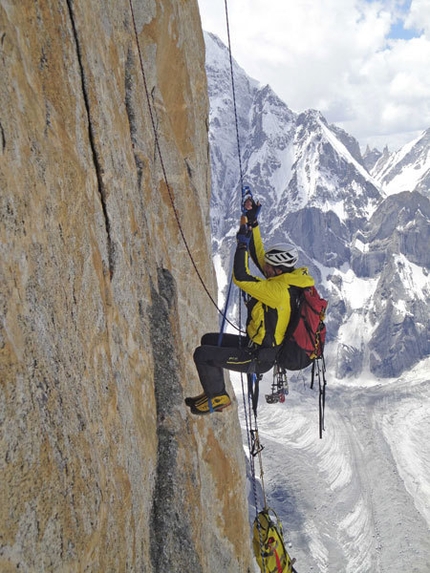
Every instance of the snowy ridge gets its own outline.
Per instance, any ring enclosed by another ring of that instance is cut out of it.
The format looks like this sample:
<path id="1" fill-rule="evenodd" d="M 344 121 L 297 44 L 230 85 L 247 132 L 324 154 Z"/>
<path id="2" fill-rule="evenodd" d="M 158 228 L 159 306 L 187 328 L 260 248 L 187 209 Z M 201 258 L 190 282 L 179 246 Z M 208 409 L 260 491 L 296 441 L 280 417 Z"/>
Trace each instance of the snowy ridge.
<path id="1" fill-rule="evenodd" d="M 337 151 L 342 156 L 349 162 L 353 164 L 359 173 L 367 180 L 376 186 L 377 182 L 374 178 L 370 176 L 365 167 L 356 160 L 346 148 L 344 145 L 335 135 L 329 128 L 329 127 L 322 122 L 322 128 L 324 131 L 328 140 Z"/>
<path id="2" fill-rule="evenodd" d="M 404 191 L 409 191 L 418 190 L 429 196 L 430 164 L 430 129 L 421 134 L 418 138 L 405 145 L 398 151 L 394 153 L 386 155 L 382 155 L 373 168 L 372 173 L 374 177 L 379 183 L 385 196 Z"/>

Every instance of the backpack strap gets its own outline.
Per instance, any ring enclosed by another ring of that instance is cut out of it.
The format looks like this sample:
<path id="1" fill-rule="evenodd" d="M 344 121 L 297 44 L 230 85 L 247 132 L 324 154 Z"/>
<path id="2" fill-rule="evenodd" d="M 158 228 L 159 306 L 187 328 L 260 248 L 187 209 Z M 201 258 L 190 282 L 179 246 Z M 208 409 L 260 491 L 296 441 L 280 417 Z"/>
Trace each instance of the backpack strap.
<path id="1" fill-rule="evenodd" d="M 286 340 L 291 337 L 295 330 L 298 324 L 300 317 L 300 310 L 304 297 L 304 289 L 299 287 L 294 286 L 290 286 L 289 288 L 291 313 L 290 319 L 284 338 Z"/>

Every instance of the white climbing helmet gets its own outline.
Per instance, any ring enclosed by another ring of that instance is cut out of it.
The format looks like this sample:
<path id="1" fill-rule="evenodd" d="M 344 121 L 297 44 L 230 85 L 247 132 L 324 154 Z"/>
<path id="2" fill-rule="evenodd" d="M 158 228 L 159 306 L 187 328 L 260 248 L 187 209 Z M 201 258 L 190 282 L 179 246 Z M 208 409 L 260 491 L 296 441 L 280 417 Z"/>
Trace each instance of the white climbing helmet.
<path id="1" fill-rule="evenodd" d="M 294 266 L 298 260 L 298 252 L 297 248 L 291 245 L 283 244 L 278 244 L 269 248 L 266 252 L 264 258 L 265 262 L 273 266 L 283 266 L 289 268 L 294 267 Z"/>

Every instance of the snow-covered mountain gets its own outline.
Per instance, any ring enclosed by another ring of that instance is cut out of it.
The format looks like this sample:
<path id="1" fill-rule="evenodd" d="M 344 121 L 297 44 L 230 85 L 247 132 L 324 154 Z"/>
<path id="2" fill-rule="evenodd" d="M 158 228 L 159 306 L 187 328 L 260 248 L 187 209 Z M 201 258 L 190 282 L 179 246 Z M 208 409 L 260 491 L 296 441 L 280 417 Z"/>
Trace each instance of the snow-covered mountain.
<path id="1" fill-rule="evenodd" d="M 404 146 L 396 152 L 390 153 L 386 148 L 382 154 L 376 150 L 366 150 L 365 157 L 365 163 L 376 180 L 382 189 L 384 194 L 387 195 L 404 191 L 417 191 L 430 198 L 430 127 L 416 139 Z"/>
<path id="2" fill-rule="evenodd" d="M 430 131 L 395 154 L 372 152 L 373 162 L 368 151 L 364 161 L 357 141 L 343 130 L 327 122 L 320 112 L 311 110 L 296 114 L 267 85 L 263 86 L 251 78 L 234 62 L 236 116 L 232 92 L 230 63 L 227 49 L 216 36 L 206 34 L 207 68 L 210 102 L 210 138 L 212 165 L 212 221 L 215 253 L 223 263 L 223 270 L 228 275 L 239 210 L 241 184 L 248 184 L 263 203 L 261 224 L 266 243 L 292 241 L 301 251 L 301 263 L 309 267 L 329 302 L 329 354 L 338 378 L 355 377 L 366 371 L 379 377 L 397 376 L 430 354 L 430 311 L 426 303 L 430 294 L 429 259 L 430 207 L 427 181 L 430 176 Z M 398 192 L 393 191 L 396 180 L 399 185 Z"/>
<path id="3" fill-rule="evenodd" d="M 264 206 L 259 220 L 266 243 L 291 241 L 299 247 L 302 264 L 309 266 L 329 304 L 327 322 L 329 341 L 326 347 L 328 390 L 324 439 L 318 440 L 318 395 L 308 389 L 309 372 L 290 375 L 290 392 L 284 404 L 267 404 L 261 398 L 258 413 L 267 500 L 283 521 L 290 553 L 297 558 L 296 569 L 301 573 L 390 573 L 395 570 L 429 573 L 430 569 L 430 357 L 430 274 L 429 131 L 398 152 L 367 150 L 363 158 L 357 141 L 344 131 L 328 123 L 317 110 L 296 114 L 267 86 L 261 86 L 234 63 L 239 142 L 237 138 L 227 49 L 216 37 L 206 33 L 207 71 L 211 107 L 210 136 L 212 167 L 212 216 L 214 257 L 222 290 L 229 276 L 238 222 L 241 184 L 249 184 Z M 260 396 L 269 391 L 272 375 L 268 372 L 261 383 Z M 238 397 L 244 389 L 238 374 L 231 375 Z M 241 411 L 245 442 L 248 425 Z"/>

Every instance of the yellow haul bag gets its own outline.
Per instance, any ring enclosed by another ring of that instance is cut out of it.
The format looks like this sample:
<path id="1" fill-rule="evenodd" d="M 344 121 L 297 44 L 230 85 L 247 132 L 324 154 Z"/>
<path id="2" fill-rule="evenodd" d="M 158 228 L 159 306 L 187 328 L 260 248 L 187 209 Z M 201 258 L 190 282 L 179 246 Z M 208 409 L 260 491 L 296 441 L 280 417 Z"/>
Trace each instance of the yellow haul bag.
<path id="1" fill-rule="evenodd" d="M 253 530 L 253 548 L 257 561 L 262 573 L 296 573 L 293 567 L 295 559 L 291 559 L 285 547 L 283 539 L 283 530 L 282 525 L 275 512 L 271 508 L 266 508 L 257 514 L 257 516 L 254 521 Z M 270 516 L 271 511 L 274 517 Z"/>

